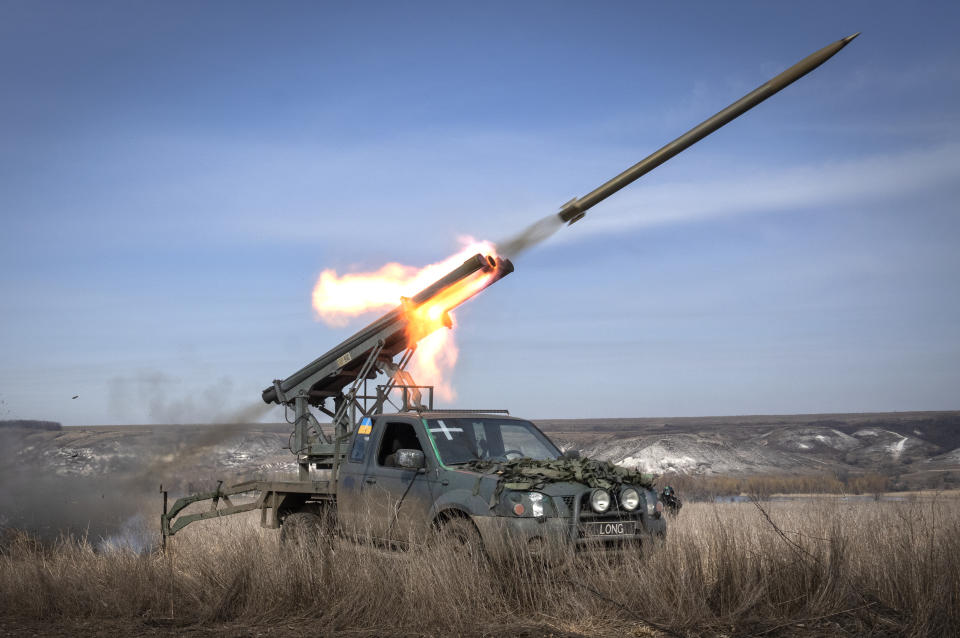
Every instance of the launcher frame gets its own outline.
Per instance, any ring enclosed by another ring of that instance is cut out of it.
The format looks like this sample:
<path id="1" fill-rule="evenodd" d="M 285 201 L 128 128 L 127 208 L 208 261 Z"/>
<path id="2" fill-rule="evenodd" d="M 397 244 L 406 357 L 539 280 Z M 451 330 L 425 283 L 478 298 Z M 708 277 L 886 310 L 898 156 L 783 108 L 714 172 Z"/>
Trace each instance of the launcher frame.
<path id="1" fill-rule="evenodd" d="M 275 381 L 262 392 L 264 402 L 282 404 L 293 413 L 290 449 L 297 457 L 299 480 L 310 480 L 310 467 L 332 470 L 332 478 L 336 482 L 339 466 L 346 453 L 345 445 L 362 419 L 381 414 L 395 392 L 402 394 L 398 411 L 419 410 L 433 407 L 433 386 L 418 386 L 406 369 L 416 350 L 416 341 L 426 335 L 409 335 L 408 313 L 430 302 L 450 287 L 480 273 L 493 275 L 485 285 L 466 298 L 461 303 L 513 271 L 513 264 L 507 259 L 476 254 L 450 273 L 411 298 L 403 298 L 400 305 L 286 379 Z M 312 406 L 332 418 L 333 433 L 328 437 L 311 411 Z M 382 375 L 387 377 L 386 383 L 377 385 L 375 395 L 368 392 L 368 382 Z M 327 399 L 333 399 L 333 409 L 326 406 Z M 422 403 L 424 390 L 428 397 L 426 406 Z M 445 314 L 444 324 L 451 327 L 449 317 Z"/>

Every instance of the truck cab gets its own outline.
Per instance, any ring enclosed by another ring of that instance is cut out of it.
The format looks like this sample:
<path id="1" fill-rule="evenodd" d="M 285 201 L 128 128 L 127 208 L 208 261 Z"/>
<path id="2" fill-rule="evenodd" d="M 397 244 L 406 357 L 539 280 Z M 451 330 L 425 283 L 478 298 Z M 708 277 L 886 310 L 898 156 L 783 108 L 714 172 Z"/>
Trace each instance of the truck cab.
<path id="1" fill-rule="evenodd" d="M 666 524 L 652 486 L 627 482 L 599 487 L 588 478 L 576 481 L 577 468 L 587 461 L 564 455 L 551 440 L 529 421 L 500 414 L 452 412 L 405 412 L 364 418 L 359 423 L 340 466 L 337 490 L 337 516 L 340 529 L 349 536 L 371 538 L 397 544 L 416 543 L 431 533 L 451 528 L 462 542 L 479 542 L 487 553 L 495 554 L 508 538 L 535 549 L 546 545 L 579 548 L 634 543 L 665 534 Z M 510 476 L 519 467 L 525 472 L 524 481 Z"/>

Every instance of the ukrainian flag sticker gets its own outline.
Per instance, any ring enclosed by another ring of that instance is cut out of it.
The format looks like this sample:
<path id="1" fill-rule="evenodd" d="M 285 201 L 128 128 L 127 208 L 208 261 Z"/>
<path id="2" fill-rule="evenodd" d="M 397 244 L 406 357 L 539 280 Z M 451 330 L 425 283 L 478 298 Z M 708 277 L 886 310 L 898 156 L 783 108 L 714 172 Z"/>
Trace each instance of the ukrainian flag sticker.
<path id="1" fill-rule="evenodd" d="M 357 433 L 359 435 L 367 435 L 371 434 L 372 428 L 372 420 L 368 417 L 364 417 L 361 421 Z"/>

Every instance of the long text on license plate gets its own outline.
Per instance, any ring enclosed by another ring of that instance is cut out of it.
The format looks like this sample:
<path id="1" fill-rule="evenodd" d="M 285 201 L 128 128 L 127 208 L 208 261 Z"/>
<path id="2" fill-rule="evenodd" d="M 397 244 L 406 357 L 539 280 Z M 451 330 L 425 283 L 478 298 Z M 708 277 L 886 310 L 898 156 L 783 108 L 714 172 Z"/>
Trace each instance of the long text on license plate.
<path id="1" fill-rule="evenodd" d="M 585 535 L 592 536 L 610 536 L 631 535 L 635 533 L 635 521 L 612 521 L 610 522 L 604 522 L 590 523 L 586 524 L 584 529 Z"/>

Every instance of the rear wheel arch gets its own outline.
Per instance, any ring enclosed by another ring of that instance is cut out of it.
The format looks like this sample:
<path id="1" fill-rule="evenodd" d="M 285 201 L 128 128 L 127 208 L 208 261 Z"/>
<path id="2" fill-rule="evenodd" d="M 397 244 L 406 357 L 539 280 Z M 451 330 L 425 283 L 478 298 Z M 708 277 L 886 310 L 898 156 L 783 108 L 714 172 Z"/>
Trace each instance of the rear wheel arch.
<path id="1" fill-rule="evenodd" d="M 319 539 L 322 534 L 323 526 L 321 517 L 311 512 L 303 511 L 297 511 L 284 517 L 280 532 L 280 542 L 284 545 L 308 545 Z"/>
<path id="2" fill-rule="evenodd" d="M 277 511 L 277 519 L 282 526 L 284 520 L 288 517 L 299 512 L 310 511 L 309 507 L 306 502 L 307 499 L 305 495 L 284 493 L 280 492 L 278 496 Z"/>
<path id="3" fill-rule="evenodd" d="M 298 506 L 287 508 L 281 511 L 279 516 L 280 524 L 280 537 L 281 543 L 296 542 L 311 536 L 327 539 L 331 538 L 336 532 L 337 526 L 336 510 L 334 504 L 314 503 L 302 503 Z"/>

